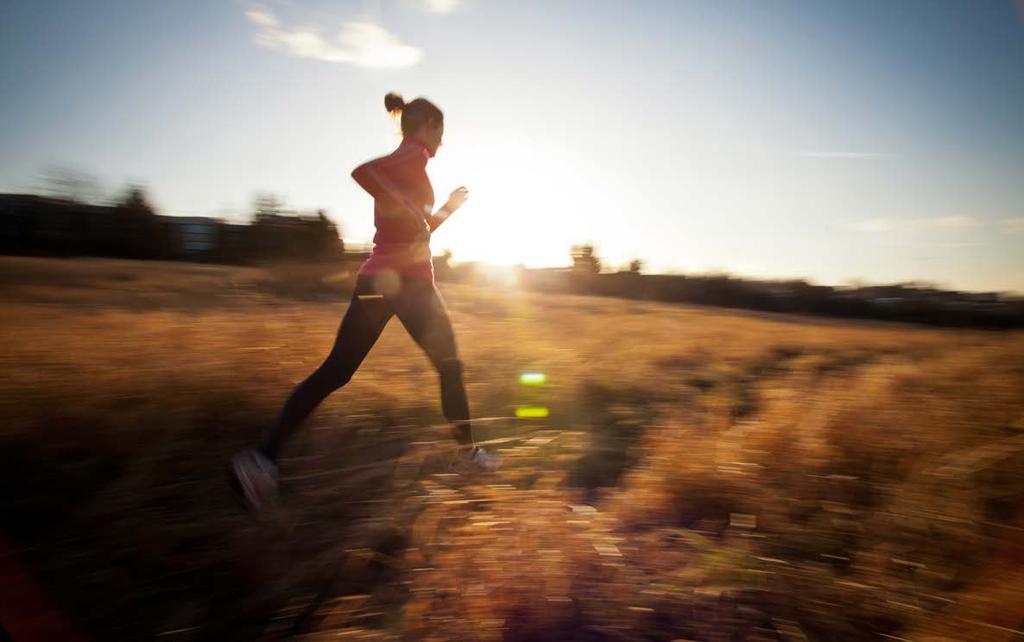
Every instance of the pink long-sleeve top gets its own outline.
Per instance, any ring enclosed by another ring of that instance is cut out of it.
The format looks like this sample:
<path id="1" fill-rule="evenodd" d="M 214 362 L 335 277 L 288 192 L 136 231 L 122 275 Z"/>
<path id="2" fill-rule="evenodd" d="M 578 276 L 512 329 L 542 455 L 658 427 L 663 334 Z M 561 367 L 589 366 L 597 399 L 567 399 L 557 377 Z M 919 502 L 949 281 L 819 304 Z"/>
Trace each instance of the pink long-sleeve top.
<path id="1" fill-rule="evenodd" d="M 376 230 L 372 253 L 359 270 L 361 274 L 377 274 L 388 271 L 403 275 L 433 280 L 433 271 L 429 244 L 431 233 L 446 218 L 443 211 L 437 216 L 433 215 L 434 193 L 426 171 L 426 165 L 430 155 L 424 144 L 415 139 L 405 138 L 394 152 L 388 155 L 362 164 L 352 172 L 353 179 L 374 198 L 374 217 Z"/>

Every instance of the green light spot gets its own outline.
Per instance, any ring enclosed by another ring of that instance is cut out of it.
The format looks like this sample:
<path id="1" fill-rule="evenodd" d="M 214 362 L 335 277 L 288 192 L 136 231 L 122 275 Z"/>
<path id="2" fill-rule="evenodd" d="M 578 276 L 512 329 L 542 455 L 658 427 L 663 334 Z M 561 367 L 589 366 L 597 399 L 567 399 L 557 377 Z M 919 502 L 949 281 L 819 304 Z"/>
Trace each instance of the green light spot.
<path id="1" fill-rule="evenodd" d="M 520 384 L 528 386 L 538 386 L 546 383 L 546 376 L 544 373 L 536 372 L 527 372 L 520 375 Z"/>
<path id="2" fill-rule="evenodd" d="M 548 417 L 549 413 L 548 408 L 544 407 L 518 407 L 515 414 L 517 418 L 543 418 Z"/>

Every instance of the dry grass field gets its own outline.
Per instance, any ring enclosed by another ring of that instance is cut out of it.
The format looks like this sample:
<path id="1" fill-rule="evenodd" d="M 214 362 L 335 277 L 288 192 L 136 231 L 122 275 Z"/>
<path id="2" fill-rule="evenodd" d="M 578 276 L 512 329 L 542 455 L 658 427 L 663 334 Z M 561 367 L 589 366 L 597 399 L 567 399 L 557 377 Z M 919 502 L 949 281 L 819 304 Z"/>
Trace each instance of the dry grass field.
<path id="1" fill-rule="evenodd" d="M 258 521 L 239 509 L 224 480 L 224 461 L 267 428 L 290 389 L 325 357 L 347 300 L 352 275 L 318 266 L 246 268 L 149 262 L 1 258 L 0 263 L 0 405 L 0 528 L 76 628 L 93 640 L 623 640 L 1012 640 L 1024 615 L 1024 335 L 805 318 L 442 284 L 465 361 L 478 438 L 492 442 L 506 460 L 499 474 L 467 479 L 446 474 L 450 450 L 432 369 L 397 322 L 393 322 L 350 385 L 329 398 L 286 450 L 282 465 L 282 508 Z M 514 419 L 517 407 L 547 407 L 547 418 Z M 543 372 L 545 385 L 522 386 L 523 372 Z"/>

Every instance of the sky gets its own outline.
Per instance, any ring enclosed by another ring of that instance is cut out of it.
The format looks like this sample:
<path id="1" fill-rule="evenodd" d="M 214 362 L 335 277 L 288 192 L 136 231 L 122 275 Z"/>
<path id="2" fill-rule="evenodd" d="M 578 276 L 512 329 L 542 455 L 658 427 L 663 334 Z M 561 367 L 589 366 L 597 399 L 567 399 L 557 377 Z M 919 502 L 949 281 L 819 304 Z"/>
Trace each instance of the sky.
<path id="1" fill-rule="evenodd" d="M 373 236 L 372 201 L 348 176 L 357 164 L 392 151 L 401 137 L 382 105 L 385 92 L 428 97 L 445 112 L 445 141 L 428 167 L 439 207 L 451 190 L 463 184 L 471 191 L 466 205 L 433 236 L 434 251 L 452 250 L 455 260 L 550 266 L 568 264 L 570 245 L 591 242 L 609 269 L 641 258 L 647 272 L 725 272 L 759 278 L 805 278 L 823 284 L 919 281 L 968 290 L 1024 291 L 1024 1 L 1020 0 L 670 0 L 660 1 L 402 0 L 209 0 L 183 3 L 160 0 L 4 0 L 0 9 L 0 191 L 39 192 L 46 167 L 68 167 L 96 176 L 109 194 L 142 183 L 160 213 L 248 220 L 256 193 L 273 192 L 291 208 L 326 210 L 348 242 L 367 243 Z"/>

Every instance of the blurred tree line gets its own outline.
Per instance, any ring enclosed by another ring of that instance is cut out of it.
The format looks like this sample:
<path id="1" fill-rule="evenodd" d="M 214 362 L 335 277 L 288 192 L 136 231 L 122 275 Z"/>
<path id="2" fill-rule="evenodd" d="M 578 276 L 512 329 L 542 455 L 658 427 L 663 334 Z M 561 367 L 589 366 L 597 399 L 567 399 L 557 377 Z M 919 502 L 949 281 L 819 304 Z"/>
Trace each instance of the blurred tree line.
<path id="1" fill-rule="evenodd" d="M 253 220 L 249 228 L 249 250 L 256 259 L 274 259 L 292 257 L 325 258 L 335 258 L 344 254 L 344 245 L 337 227 L 326 215 L 325 211 L 321 209 L 308 216 L 296 215 L 285 210 L 281 201 L 271 194 L 261 194 L 255 198 Z"/>
<path id="2" fill-rule="evenodd" d="M 187 260 L 233 263 L 286 259 L 329 259 L 344 256 L 344 246 L 337 226 L 322 209 L 312 213 L 291 212 L 272 194 L 259 194 L 254 201 L 251 224 L 237 224 L 210 217 L 164 216 L 158 214 L 140 185 L 130 185 L 120 194 L 105 199 L 96 183 L 87 176 L 70 171 L 51 170 L 46 177 L 45 195 L 23 194 L 0 194 L 0 252 L 7 254 L 58 256 L 103 256 L 140 259 Z"/>
<path id="3" fill-rule="evenodd" d="M 337 227 L 322 210 L 310 213 L 292 212 L 273 194 L 258 194 L 254 200 L 251 221 L 245 225 L 207 217 L 159 216 L 141 185 L 130 185 L 114 197 L 104 198 L 100 186 L 86 174 L 60 169 L 48 172 L 44 194 L 0 194 L 0 253 L 49 256 L 102 256 L 141 259 L 182 260 L 242 264 L 280 259 L 338 259 L 347 255 Z M 761 281 L 720 274 L 687 275 L 643 274 L 643 262 L 637 258 L 618 271 L 608 270 L 591 243 L 571 247 L 571 268 L 520 270 L 518 281 L 522 287 L 545 292 L 574 293 L 667 302 L 683 302 L 778 312 L 906 321 L 955 326 L 1024 327 L 1024 299 L 993 293 L 968 293 L 949 291 L 918 283 L 872 286 L 860 284 L 844 288 L 816 285 L 800 279 Z M 486 283 L 488 276 L 474 273 L 473 265 L 450 266 L 451 253 L 434 259 L 437 279 Z M 357 252 L 348 258 L 366 258 Z"/>
<path id="4" fill-rule="evenodd" d="M 682 302 L 774 312 L 899 321 L 958 327 L 1024 328 L 1024 299 L 995 293 L 975 293 L 944 290 L 925 283 L 908 283 L 881 285 L 858 284 L 843 288 L 813 284 L 801 279 L 773 280 L 753 280 L 722 273 L 693 275 L 671 274 L 642 275 L 643 263 L 638 258 L 616 271 L 603 269 L 602 261 L 592 243 L 571 247 L 572 266 L 568 269 L 520 270 L 519 281 L 523 287 L 546 292 L 562 292 L 664 302 Z"/>

